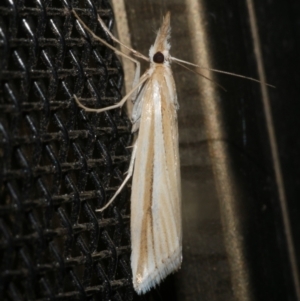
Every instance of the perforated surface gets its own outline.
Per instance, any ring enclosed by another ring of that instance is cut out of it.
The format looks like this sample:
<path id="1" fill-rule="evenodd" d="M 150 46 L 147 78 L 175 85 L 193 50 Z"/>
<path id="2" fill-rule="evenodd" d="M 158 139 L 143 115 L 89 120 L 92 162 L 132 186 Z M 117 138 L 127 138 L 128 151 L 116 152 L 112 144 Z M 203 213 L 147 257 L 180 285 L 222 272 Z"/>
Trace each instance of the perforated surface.
<path id="1" fill-rule="evenodd" d="M 130 248 L 128 188 L 124 190 L 114 205 L 101 214 L 94 211 L 105 204 L 121 182 L 131 153 L 126 147 L 131 143 L 130 122 L 120 109 L 99 114 L 87 113 L 79 109 L 71 95 L 75 94 L 88 106 L 103 107 L 116 102 L 120 99 L 123 76 L 120 63 L 112 51 L 89 38 L 71 13 L 72 6 L 96 34 L 110 41 L 96 21 L 97 11 L 111 29 L 113 24 L 113 14 L 106 0 L 83 1 L 83 5 L 66 0 L 56 0 L 0 1 L 0 62 L 1 66 L 0 111 L 1 174 L 0 241 L 1 274 L 0 285 L 0 300 L 132 300 L 131 277 L 129 263 Z"/>

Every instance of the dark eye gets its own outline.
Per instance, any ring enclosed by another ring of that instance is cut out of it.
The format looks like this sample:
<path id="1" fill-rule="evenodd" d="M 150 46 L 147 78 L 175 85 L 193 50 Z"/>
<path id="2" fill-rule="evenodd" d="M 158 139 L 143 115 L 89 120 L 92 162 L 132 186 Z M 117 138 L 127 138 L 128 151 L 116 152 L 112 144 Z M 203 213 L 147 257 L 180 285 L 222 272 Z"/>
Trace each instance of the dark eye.
<path id="1" fill-rule="evenodd" d="M 156 63 L 161 64 L 164 62 L 164 55 L 160 52 L 156 52 L 158 53 L 155 53 L 153 57 L 153 61 Z"/>

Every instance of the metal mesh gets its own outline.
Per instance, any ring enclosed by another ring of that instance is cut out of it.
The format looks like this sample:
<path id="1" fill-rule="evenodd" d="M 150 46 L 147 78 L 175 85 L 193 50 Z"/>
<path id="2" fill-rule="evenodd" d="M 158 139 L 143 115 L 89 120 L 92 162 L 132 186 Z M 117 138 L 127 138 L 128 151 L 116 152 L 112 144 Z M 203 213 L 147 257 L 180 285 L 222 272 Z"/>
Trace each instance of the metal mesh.
<path id="1" fill-rule="evenodd" d="M 123 191 L 115 204 L 102 213 L 96 213 L 95 209 L 104 206 L 121 182 L 129 161 L 130 151 L 126 148 L 131 142 L 130 129 L 131 125 L 125 114 L 118 110 L 97 114 L 85 112 L 79 109 L 74 100 L 73 93 L 81 98 L 82 102 L 91 107 L 104 107 L 120 100 L 123 77 L 120 63 L 113 52 L 90 38 L 70 12 L 73 7 L 96 34 L 111 42 L 96 20 L 97 11 L 111 29 L 113 24 L 113 14 L 106 0 L 85 0 L 81 6 L 78 1 L 58 0 L 3 0 L 0 4 L 0 81 L 0 152 L 1 158 L 0 257 L 1 263 L 0 300 L 132 300 L 132 293 L 129 260 L 130 247 L 128 189 Z"/>

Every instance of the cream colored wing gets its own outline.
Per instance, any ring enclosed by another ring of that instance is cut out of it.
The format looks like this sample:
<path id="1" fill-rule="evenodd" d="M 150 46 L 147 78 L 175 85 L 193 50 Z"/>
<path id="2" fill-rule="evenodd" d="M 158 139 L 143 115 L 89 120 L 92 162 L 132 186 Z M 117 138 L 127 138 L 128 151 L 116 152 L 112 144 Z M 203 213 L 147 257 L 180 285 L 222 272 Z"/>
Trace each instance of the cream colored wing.
<path id="1" fill-rule="evenodd" d="M 176 103 L 176 94 L 174 82 L 170 68 L 166 72 L 154 74 L 146 85 L 143 101 L 143 106 L 137 145 L 137 151 L 132 184 L 131 209 L 131 240 L 132 247 L 131 264 L 133 276 L 133 283 L 135 290 L 139 293 L 144 293 L 157 284 L 170 273 L 179 268 L 182 260 L 181 231 L 181 201 L 180 170 L 178 148 L 178 137 Z"/>

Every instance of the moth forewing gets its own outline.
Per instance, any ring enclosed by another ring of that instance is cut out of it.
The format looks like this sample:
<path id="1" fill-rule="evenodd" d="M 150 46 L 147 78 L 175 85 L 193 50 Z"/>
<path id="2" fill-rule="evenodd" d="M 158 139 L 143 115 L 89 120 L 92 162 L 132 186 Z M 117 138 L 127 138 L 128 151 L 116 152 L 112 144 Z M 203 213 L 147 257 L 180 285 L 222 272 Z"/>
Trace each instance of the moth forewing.
<path id="1" fill-rule="evenodd" d="M 178 138 L 176 108 L 174 101 L 171 97 L 175 91 L 169 91 L 164 75 L 160 70 L 156 70 L 147 84 L 143 103 L 137 147 L 137 151 L 132 184 L 131 209 L 131 238 L 132 248 L 131 263 L 134 288 L 139 293 L 144 293 L 157 284 L 170 273 L 179 268 L 181 261 L 181 203 L 179 157 L 178 152 Z"/>
<path id="2" fill-rule="evenodd" d="M 131 264 L 134 289 L 140 294 L 149 290 L 169 274 L 180 267 L 182 255 L 181 238 L 181 199 L 180 170 L 178 148 L 177 109 L 177 99 L 175 86 L 169 62 L 169 51 L 170 45 L 167 40 L 169 36 L 170 26 L 169 14 L 167 14 L 154 44 L 150 49 L 151 66 L 149 70 L 151 75 L 143 90 L 143 98 L 136 105 L 142 108 L 135 111 L 142 112 L 139 119 L 139 134 L 137 142 L 137 151 L 132 184 L 131 207 L 131 241 L 132 245 Z"/>

